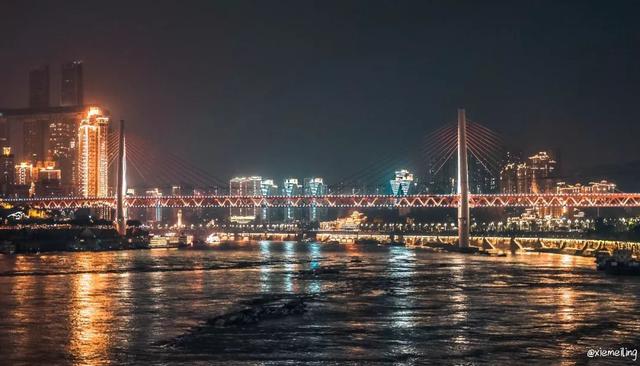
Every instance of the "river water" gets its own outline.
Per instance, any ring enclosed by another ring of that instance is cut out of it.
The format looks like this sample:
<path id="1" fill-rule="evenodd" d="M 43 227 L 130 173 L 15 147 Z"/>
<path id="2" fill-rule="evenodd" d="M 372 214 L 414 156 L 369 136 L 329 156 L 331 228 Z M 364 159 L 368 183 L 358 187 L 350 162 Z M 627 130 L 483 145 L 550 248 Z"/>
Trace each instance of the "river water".
<path id="1" fill-rule="evenodd" d="M 524 364 L 572 364 L 590 361 L 596 364 L 614 364 L 631 361 L 618 358 L 587 359 L 588 348 L 640 348 L 640 277 L 611 277 L 594 270 L 593 258 L 548 254 L 527 254 L 505 257 L 491 257 L 435 252 L 410 248 L 284 242 L 261 242 L 249 244 L 229 244 L 212 251 L 147 250 L 89 253 L 64 253 L 0 257 L 0 363 L 9 365 L 70 364 L 94 365 L 113 364 L 251 364 L 270 365 L 293 364 Z M 256 306 L 259 302 L 296 297 L 304 297 L 307 311 L 240 325 L 217 327 L 207 325 L 207 319 Z"/>

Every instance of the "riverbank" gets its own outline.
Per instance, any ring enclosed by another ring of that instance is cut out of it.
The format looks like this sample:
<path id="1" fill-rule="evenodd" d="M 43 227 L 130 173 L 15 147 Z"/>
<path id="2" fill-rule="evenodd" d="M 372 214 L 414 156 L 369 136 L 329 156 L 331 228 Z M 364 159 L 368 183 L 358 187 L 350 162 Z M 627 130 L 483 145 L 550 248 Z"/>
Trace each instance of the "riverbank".
<path id="1" fill-rule="evenodd" d="M 28 226 L 17 228 L 6 228 L 0 229 L 0 253 L 4 254 L 73 251 L 94 251 L 148 248 L 148 239 L 143 235 L 129 235 L 122 238 L 112 226 L 74 227 L 64 225 L 57 227 L 32 227 Z"/>

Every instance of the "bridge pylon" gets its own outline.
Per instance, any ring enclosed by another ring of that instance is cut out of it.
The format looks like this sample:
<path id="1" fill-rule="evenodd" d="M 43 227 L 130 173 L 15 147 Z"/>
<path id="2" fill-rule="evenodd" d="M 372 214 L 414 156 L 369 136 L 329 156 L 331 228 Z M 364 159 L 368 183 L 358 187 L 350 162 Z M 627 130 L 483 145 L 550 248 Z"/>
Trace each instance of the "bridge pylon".
<path id="1" fill-rule="evenodd" d="M 125 166 L 125 121 L 121 119 L 120 123 L 117 165 L 118 169 L 117 174 L 116 199 L 116 229 L 119 235 L 123 236 L 126 235 L 126 219 L 124 209 L 124 202 L 125 178 L 126 171 Z"/>
<path id="2" fill-rule="evenodd" d="M 469 248 L 469 216 L 469 194 L 467 152 L 466 118 L 464 109 L 458 109 L 458 173 L 457 192 L 459 197 L 458 208 L 458 226 L 459 248 Z"/>

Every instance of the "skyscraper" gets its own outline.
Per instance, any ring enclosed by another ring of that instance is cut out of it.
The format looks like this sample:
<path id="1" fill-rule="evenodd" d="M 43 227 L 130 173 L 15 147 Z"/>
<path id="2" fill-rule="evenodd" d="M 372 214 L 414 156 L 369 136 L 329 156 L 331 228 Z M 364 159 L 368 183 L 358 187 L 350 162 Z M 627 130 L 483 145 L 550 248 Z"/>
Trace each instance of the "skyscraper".
<path id="1" fill-rule="evenodd" d="M 102 196 L 108 195 L 108 156 L 107 145 L 109 118 L 100 108 L 94 107 L 89 109 L 86 117 L 81 121 L 78 133 L 78 176 L 79 192 L 83 197 Z"/>
<path id="2" fill-rule="evenodd" d="M 518 169 L 519 163 L 514 162 L 510 162 L 505 164 L 500 173 L 500 192 L 504 194 L 514 194 L 518 193 Z"/>
<path id="3" fill-rule="evenodd" d="M 62 65 L 61 74 L 60 106 L 75 106 L 83 104 L 83 82 L 82 61 L 72 61 Z"/>
<path id="4" fill-rule="evenodd" d="M 153 222 L 157 223 L 161 223 L 163 218 L 162 211 L 162 207 L 158 206 L 156 207 L 148 208 L 146 218 L 148 222 L 153 223 Z M 146 195 L 154 197 L 161 197 L 163 192 L 158 188 L 154 188 L 146 191 Z"/>
<path id="5" fill-rule="evenodd" d="M 275 184 L 273 179 L 264 179 L 261 183 L 261 194 L 264 196 L 274 196 L 278 194 L 278 186 Z M 265 206 L 261 208 L 261 217 L 263 222 L 270 222 L 274 220 L 276 212 L 273 208 L 269 208 Z"/>
<path id="6" fill-rule="evenodd" d="M 76 155 L 77 127 L 77 122 L 72 118 L 60 115 L 59 119 L 54 120 L 49 123 L 49 131 L 47 157 L 51 160 L 55 161 L 62 173 L 61 184 L 65 187 L 72 187 L 75 185 L 76 169 Z"/>
<path id="7" fill-rule="evenodd" d="M 294 196 L 300 194 L 301 187 L 297 178 L 288 178 L 284 180 L 283 190 L 285 196 L 289 197 Z M 296 211 L 293 207 L 287 206 L 285 209 L 285 221 L 290 222 L 295 220 L 295 211 Z"/>
<path id="8" fill-rule="evenodd" d="M 77 152 L 79 127 L 91 109 L 98 106 L 77 106 L 38 108 L 0 109 L 0 143 L 4 146 L 10 147 L 16 162 L 30 162 L 35 165 L 39 161 L 54 161 L 61 172 L 61 185 L 67 194 L 73 191 L 78 192 Z"/>
<path id="9" fill-rule="evenodd" d="M 10 147 L 3 147 L 2 151 L 2 155 L 0 157 L 0 187 L 2 195 L 6 196 L 10 193 L 15 181 L 15 160 Z"/>
<path id="10" fill-rule="evenodd" d="M 414 177 L 412 173 L 405 169 L 399 170 L 401 171 L 396 171 L 394 179 L 390 180 L 391 189 L 393 195 L 408 195 L 412 182 L 413 184 Z"/>
<path id="11" fill-rule="evenodd" d="M 45 144 L 48 126 L 48 121 L 43 118 L 32 118 L 34 119 L 25 120 L 23 127 L 23 160 L 29 161 L 34 164 L 38 161 L 45 160 L 47 157 L 45 151 Z"/>
<path id="12" fill-rule="evenodd" d="M 29 185 L 33 182 L 33 164 L 26 162 L 22 162 L 19 164 L 15 165 L 15 184 L 24 186 Z"/>
<path id="13" fill-rule="evenodd" d="M 503 168 L 500 174 L 500 191 L 503 193 L 526 193 L 554 193 L 556 189 L 557 178 L 556 169 L 557 163 L 548 152 L 542 151 L 528 158 L 527 161 L 521 162 L 514 160 L 508 161 Z"/>
<path id="14" fill-rule="evenodd" d="M 29 76 L 29 107 L 34 108 L 41 108 L 49 106 L 50 90 L 49 65 L 43 65 L 30 71 Z"/>
<path id="15" fill-rule="evenodd" d="M 326 194 L 326 186 L 324 183 L 323 178 L 319 177 L 312 177 L 310 178 L 304 178 L 303 185 L 304 195 L 311 196 L 318 196 Z M 327 210 L 323 207 L 318 207 L 312 204 L 309 208 L 309 214 L 308 218 L 310 222 L 318 222 L 324 220 L 326 217 Z"/>
<path id="16" fill-rule="evenodd" d="M 529 168 L 531 183 L 530 189 L 532 193 L 549 193 L 555 190 L 557 181 L 555 172 L 557 163 L 547 152 L 543 151 L 529 157 Z"/>
<path id="17" fill-rule="evenodd" d="M 252 176 L 250 177 L 236 177 L 230 180 L 230 194 L 240 196 L 260 196 L 262 191 L 262 178 L 259 176 Z M 256 219 L 260 213 L 257 207 L 237 207 L 235 208 L 230 208 L 230 221 L 238 223 L 247 223 L 256 220 Z"/>

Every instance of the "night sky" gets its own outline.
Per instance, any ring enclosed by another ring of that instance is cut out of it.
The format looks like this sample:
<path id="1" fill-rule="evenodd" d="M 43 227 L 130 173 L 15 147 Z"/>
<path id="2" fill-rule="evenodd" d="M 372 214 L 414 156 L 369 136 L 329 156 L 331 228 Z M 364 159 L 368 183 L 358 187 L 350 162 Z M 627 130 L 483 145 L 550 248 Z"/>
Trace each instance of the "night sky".
<path id="1" fill-rule="evenodd" d="M 0 107 L 24 107 L 27 103 L 28 69 L 47 62 L 52 68 L 52 100 L 57 101 L 60 63 L 78 58 L 84 62 L 85 100 L 109 107 L 115 119 L 127 119 L 130 131 L 202 166 L 207 171 L 225 179 L 237 174 L 259 174 L 273 177 L 319 175 L 333 180 L 385 157 L 405 154 L 408 147 L 419 147 L 425 134 L 456 118 L 456 107 L 465 107 L 470 118 L 493 129 L 527 152 L 548 148 L 559 150 L 565 169 L 640 159 L 638 106 L 640 101 L 640 26 L 638 1 L 340 1 L 205 1 L 56 2 L 5 1 L 0 12 Z"/>

